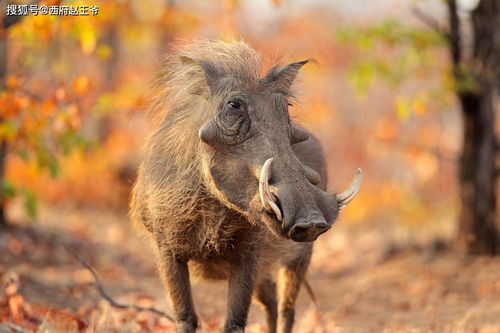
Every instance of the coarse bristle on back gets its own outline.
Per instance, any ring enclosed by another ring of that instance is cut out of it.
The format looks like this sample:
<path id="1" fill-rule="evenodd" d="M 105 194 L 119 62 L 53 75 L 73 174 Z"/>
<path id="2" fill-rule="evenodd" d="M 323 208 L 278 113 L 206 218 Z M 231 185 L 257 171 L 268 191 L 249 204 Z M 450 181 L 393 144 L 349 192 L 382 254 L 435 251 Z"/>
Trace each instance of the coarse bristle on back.
<path id="1" fill-rule="evenodd" d="M 172 109 L 186 109 L 186 103 L 190 103 L 195 95 L 202 96 L 208 98 L 210 93 L 201 64 L 216 70 L 220 77 L 230 78 L 236 82 L 240 82 L 252 85 L 258 81 L 261 68 L 261 62 L 260 57 L 255 50 L 242 41 L 212 41 L 204 39 L 198 39 L 191 43 L 177 48 L 171 53 L 166 56 L 156 85 L 157 93 L 151 108 L 154 123 L 159 124 L 166 114 Z"/>

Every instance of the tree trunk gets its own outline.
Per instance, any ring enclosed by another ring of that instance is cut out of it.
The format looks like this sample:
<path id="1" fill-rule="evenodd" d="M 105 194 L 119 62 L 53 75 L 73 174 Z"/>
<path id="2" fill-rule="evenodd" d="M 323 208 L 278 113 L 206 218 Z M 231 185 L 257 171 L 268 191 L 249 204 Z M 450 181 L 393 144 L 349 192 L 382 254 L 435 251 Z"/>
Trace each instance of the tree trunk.
<path id="1" fill-rule="evenodd" d="M 1 140 L 0 143 L 0 228 L 5 227 L 7 223 L 6 221 L 5 206 L 5 202 L 2 187 L 3 189 L 2 183 L 3 184 L 5 176 L 5 170 L 7 151 L 7 143 L 5 140 Z M 1 123 L 1 118 L 0 121 Z"/>
<path id="2" fill-rule="evenodd" d="M 18 23 L 24 16 L 6 16 L 5 11 L 0 27 L 0 92 L 6 89 L 7 66 L 8 46 L 8 32 L 9 28 Z M 8 150 L 8 143 L 6 139 L 0 139 L 0 228 L 6 226 L 7 223 L 5 213 L 5 208 L 6 200 L 3 191 L 3 184 L 5 180 L 5 173 Z M 0 7 L 5 10 L 10 1 L 0 0 Z M 31 4 L 37 4 L 39 0 L 31 2 Z M 4 121 L 4 120 L 0 114 L 0 123 Z"/>
<path id="3" fill-rule="evenodd" d="M 497 180 L 498 173 L 495 166 L 497 149 L 497 140 L 495 136 L 495 99 L 498 87 L 500 48 L 500 0 L 481 0 L 477 7 L 472 13 L 472 20 L 474 44 L 472 52 L 472 58 L 466 67 L 461 57 L 460 28 L 455 0 L 449 0 L 450 28 L 449 40 L 455 77 L 458 83 L 458 96 L 462 110 L 464 131 L 462 155 L 460 170 L 461 202 L 461 209 L 456 246 L 467 254 L 478 254 L 491 255 L 500 254 L 500 233 L 496 221 L 498 214 L 496 202 Z M 461 85 L 469 74 L 475 79 L 475 87 L 466 89 Z"/>
<path id="4" fill-rule="evenodd" d="M 494 126 L 495 122 L 494 93 L 492 87 L 485 87 L 480 93 L 461 93 L 459 96 L 462 108 L 464 132 L 462 157 L 460 171 L 461 199 L 462 204 L 457 241 L 458 247 L 467 254 L 483 254 L 492 255 L 500 253 L 500 236 L 495 221 L 497 215 L 496 208 L 495 151 L 495 139 Z"/>
<path id="5" fill-rule="evenodd" d="M 8 46 L 8 32 L 9 28 L 18 23 L 24 16 L 17 15 L 9 16 L 8 17 L 4 11 L 0 27 L 0 93 L 6 89 L 7 66 Z M 5 208 L 6 200 L 3 191 L 3 186 L 5 179 L 5 172 L 7 160 L 8 148 L 8 143 L 6 139 L 0 139 L 0 228 L 6 226 L 7 223 L 5 213 Z M 10 1 L 0 0 L 0 8 L 5 10 Z M 32 4 L 38 4 L 39 0 L 30 2 Z M 0 114 L 0 122 L 1 124 L 4 120 Z"/>
<path id="6" fill-rule="evenodd" d="M 5 139 L 0 138 L 0 228 L 6 226 L 5 207 L 5 200 L 3 192 L 3 184 L 5 176 L 5 170 L 7 153 L 8 145 Z M 0 28 L 0 93 L 6 88 L 7 56 L 7 29 L 3 24 Z M 0 114 L 0 123 L 4 122 Z"/>

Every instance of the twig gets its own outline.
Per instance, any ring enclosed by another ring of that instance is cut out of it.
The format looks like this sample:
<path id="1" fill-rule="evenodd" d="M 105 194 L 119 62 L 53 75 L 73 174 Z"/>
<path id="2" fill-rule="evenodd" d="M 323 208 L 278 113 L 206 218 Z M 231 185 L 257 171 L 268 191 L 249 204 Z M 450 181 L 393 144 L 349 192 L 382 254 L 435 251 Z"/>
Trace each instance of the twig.
<path id="1" fill-rule="evenodd" d="M 102 297 L 113 307 L 123 309 L 132 309 L 141 312 L 151 312 L 159 315 L 164 317 L 173 322 L 175 322 L 174 318 L 162 311 L 152 307 L 143 307 L 138 305 L 132 304 L 126 304 L 120 303 L 114 300 L 107 291 L 104 287 L 99 278 L 96 272 L 93 267 L 89 264 L 80 256 L 67 247 L 62 245 L 65 250 L 69 253 L 84 267 L 91 272 L 94 278 L 94 284 Z"/>
<path id="2" fill-rule="evenodd" d="M 6 332 L 21 333 L 26 332 L 25 329 L 19 326 L 12 323 L 0 323 L 0 331 L 3 332 L 4 332 L 3 330 L 4 328 Z"/>
<path id="3" fill-rule="evenodd" d="M 303 282 L 306 289 L 312 301 L 315 306 L 316 310 L 318 307 L 318 305 L 317 301 L 316 296 L 312 288 L 307 279 L 304 279 Z"/>
<path id="4" fill-rule="evenodd" d="M 447 37 L 448 39 L 449 35 L 449 34 L 445 28 L 434 18 L 430 16 L 424 12 L 418 7 L 414 5 L 411 9 L 412 14 L 418 19 L 426 25 L 435 31 Z"/>
<path id="5" fill-rule="evenodd" d="M 448 0 L 446 2 L 448 10 L 449 33 L 447 34 L 448 40 L 451 58 L 455 79 L 460 80 L 463 78 L 463 74 L 460 68 L 462 55 L 462 45 L 461 26 L 461 22 L 460 18 L 458 14 L 458 8 L 456 0 Z"/>

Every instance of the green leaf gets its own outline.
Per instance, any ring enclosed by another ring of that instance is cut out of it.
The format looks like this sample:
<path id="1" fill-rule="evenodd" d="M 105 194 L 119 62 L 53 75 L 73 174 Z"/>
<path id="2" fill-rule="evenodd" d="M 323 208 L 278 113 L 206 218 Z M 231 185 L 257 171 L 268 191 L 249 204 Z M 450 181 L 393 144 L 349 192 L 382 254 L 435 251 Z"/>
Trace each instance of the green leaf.
<path id="1" fill-rule="evenodd" d="M 31 219 L 35 219 L 37 217 L 38 211 L 38 206 L 37 199 L 34 193 L 29 189 L 25 189 L 23 190 L 24 200 L 24 205 L 26 212 Z"/>
<path id="2" fill-rule="evenodd" d="M 100 95 L 96 104 L 96 108 L 95 113 L 98 115 L 109 115 L 112 111 L 113 100 L 113 96 L 108 93 L 104 93 Z"/>
<path id="3" fill-rule="evenodd" d="M 26 150 L 20 150 L 18 151 L 17 152 L 18 156 L 20 156 L 26 163 L 29 160 L 30 156 L 29 152 Z"/>
<path id="4" fill-rule="evenodd" d="M 392 90 L 400 87 L 404 82 L 429 76 L 434 74 L 436 66 L 434 61 L 438 49 L 444 47 L 446 40 L 436 32 L 406 24 L 393 19 L 389 19 L 377 24 L 358 27 L 339 28 L 335 33 L 338 42 L 346 44 L 352 55 L 347 74 L 348 78 L 358 97 L 364 97 L 374 82 L 385 82 Z M 400 107 L 398 114 L 401 120 L 407 117 L 407 112 Z M 468 90 L 472 85 L 469 79 L 459 83 Z"/>
<path id="5" fill-rule="evenodd" d="M 37 160 L 38 166 L 42 169 L 47 168 L 52 178 L 56 178 L 58 176 L 59 172 L 59 163 L 56 156 L 48 151 L 48 150 L 44 148 L 40 148 L 37 152 Z"/>
<path id="6" fill-rule="evenodd" d="M 375 66 L 371 63 L 366 61 L 364 62 L 360 62 L 351 68 L 348 74 L 348 78 L 355 90 L 359 97 L 363 97 L 366 93 L 369 87 L 372 83 L 375 78 L 376 72 Z"/>
<path id="7" fill-rule="evenodd" d="M 1 182 L 0 183 L 0 188 L 1 196 L 7 198 L 12 198 L 16 195 L 17 191 L 16 186 L 11 183 L 7 180 L 5 179 Z"/>
<path id="8" fill-rule="evenodd" d="M 61 135 L 59 139 L 59 143 L 62 148 L 63 154 L 68 155 L 76 149 L 86 149 L 89 145 L 88 141 L 83 137 L 73 130 L 68 130 Z"/>
<path id="9" fill-rule="evenodd" d="M 6 139 L 8 141 L 12 141 L 15 137 L 17 133 L 17 129 L 14 122 L 9 120 L 0 123 L 0 138 Z"/>
<path id="10" fill-rule="evenodd" d="M 51 156 L 50 160 L 49 158 L 48 168 L 50 175 L 52 178 L 56 178 L 58 176 L 60 168 L 59 167 L 59 163 L 57 159 L 53 156 Z"/>

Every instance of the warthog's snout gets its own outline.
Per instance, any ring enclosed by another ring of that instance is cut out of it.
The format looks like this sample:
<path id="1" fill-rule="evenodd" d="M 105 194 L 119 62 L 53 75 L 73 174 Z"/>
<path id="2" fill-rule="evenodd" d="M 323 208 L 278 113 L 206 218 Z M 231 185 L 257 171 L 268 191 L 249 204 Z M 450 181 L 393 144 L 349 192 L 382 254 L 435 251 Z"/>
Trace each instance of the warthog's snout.
<path id="1" fill-rule="evenodd" d="M 306 242 L 315 241 L 318 237 L 318 236 L 327 231 L 332 227 L 324 221 L 320 221 L 314 220 L 313 221 L 303 222 L 299 221 L 292 226 L 288 234 L 291 239 L 298 242 Z"/>
<path id="2" fill-rule="evenodd" d="M 330 229 L 339 212 L 356 196 L 360 188 L 362 175 L 361 170 L 358 169 L 352 182 L 346 191 L 338 194 L 330 194 L 314 186 L 308 173 L 316 173 L 313 171 L 305 172 L 301 179 L 300 173 L 295 172 L 293 168 L 286 169 L 285 163 L 281 163 L 281 177 L 279 168 L 275 177 L 274 191 L 271 191 L 269 181 L 271 177 L 273 158 L 269 158 L 264 162 L 259 175 L 259 195 L 263 208 L 269 213 L 275 216 L 280 223 L 282 231 L 278 234 L 298 242 L 309 242 L 314 241 L 322 234 Z"/>

